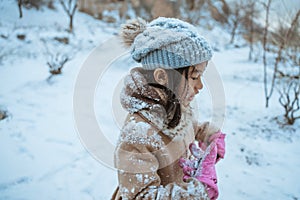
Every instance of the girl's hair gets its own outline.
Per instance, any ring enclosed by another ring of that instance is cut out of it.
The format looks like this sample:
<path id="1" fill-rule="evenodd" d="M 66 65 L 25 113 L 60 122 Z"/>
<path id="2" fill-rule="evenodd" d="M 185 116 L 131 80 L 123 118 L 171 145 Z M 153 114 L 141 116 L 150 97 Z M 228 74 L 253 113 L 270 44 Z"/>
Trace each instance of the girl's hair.
<path id="1" fill-rule="evenodd" d="M 183 92 L 185 92 L 188 87 L 187 88 L 187 83 L 189 70 L 190 66 L 182 68 L 174 69 L 165 69 L 166 72 L 168 76 L 168 82 L 167 86 L 162 85 L 156 82 L 153 75 L 154 71 L 155 70 L 141 70 L 141 72 L 144 76 L 147 81 L 148 85 L 162 90 L 162 91 L 166 97 L 166 100 L 161 100 L 157 102 L 159 104 L 163 106 L 166 112 L 167 116 L 167 124 L 168 128 L 172 128 L 176 127 L 179 123 L 181 118 L 181 108 L 179 98 L 182 94 L 179 94 L 179 89 L 181 81 L 182 75 L 186 76 L 185 77 L 184 88 Z"/>

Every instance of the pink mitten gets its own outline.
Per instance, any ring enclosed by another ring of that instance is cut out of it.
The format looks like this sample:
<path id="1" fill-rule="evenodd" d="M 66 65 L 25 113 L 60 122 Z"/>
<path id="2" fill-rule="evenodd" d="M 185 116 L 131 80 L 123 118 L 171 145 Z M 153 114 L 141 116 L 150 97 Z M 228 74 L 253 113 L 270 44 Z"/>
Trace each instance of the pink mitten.
<path id="1" fill-rule="evenodd" d="M 202 158 L 204 153 L 201 148 L 198 147 L 195 143 L 191 143 L 189 146 L 190 152 L 192 153 L 192 157 L 189 159 L 181 158 L 179 159 L 179 163 L 180 167 L 182 167 L 184 175 L 183 180 L 186 181 L 187 179 L 191 177 L 195 177 L 196 172 L 199 166 L 201 159 Z"/>
<path id="2" fill-rule="evenodd" d="M 217 178 L 215 167 L 216 160 L 217 156 L 217 147 L 215 143 L 211 143 L 206 149 L 208 154 L 204 157 L 202 163 L 201 161 L 201 165 L 197 170 L 195 178 L 196 178 L 201 182 L 206 185 L 207 189 L 207 192 L 210 199 L 213 200 L 217 199 L 218 195 Z"/>
<path id="3" fill-rule="evenodd" d="M 214 140 L 216 140 L 217 152 L 217 160 L 216 162 L 220 161 L 219 160 L 224 158 L 225 154 L 225 134 L 224 134 L 220 132 L 219 132 L 215 135 L 217 135 L 216 139 Z"/>
<path id="4" fill-rule="evenodd" d="M 224 139 L 226 135 L 220 132 L 218 132 L 211 136 L 212 137 L 208 140 L 210 141 L 210 146 L 206 147 L 205 143 L 200 143 L 199 141 L 199 146 L 206 152 L 206 156 L 205 154 L 202 163 L 201 161 L 201 166 L 198 167 L 196 174 L 196 178 L 200 181 L 206 185 L 208 194 L 211 200 L 213 200 L 217 199 L 218 195 L 217 178 L 215 167 L 215 163 L 221 159 L 222 158 L 224 158 L 225 152 L 225 143 Z"/>
<path id="5" fill-rule="evenodd" d="M 225 140 L 225 134 L 219 131 L 218 132 L 214 134 L 209 138 L 209 142 L 210 144 L 215 143 L 217 147 L 217 158 L 216 162 L 220 161 L 219 160 L 224 158 L 225 152 L 225 143 L 224 138 Z M 199 147 L 204 150 L 208 147 L 207 146 L 206 143 L 202 142 L 204 143 L 199 142 Z"/>
<path id="6" fill-rule="evenodd" d="M 209 198 L 213 200 L 217 199 L 218 195 L 217 178 L 215 167 L 216 162 L 223 158 L 225 154 L 225 140 L 224 142 L 225 135 L 219 131 L 211 136 L 209 139 L 209 143 L 208 147 L 205 143 L 198 142 L 198 147 L 195 143 L 191 143 L 189 147 L 192 156 L 190 159 L 180 158 L 179 164 L 183 169 L 184 176 L 183 179 L 185 182 L 188 178 L 193 177 L 197 179 L 201 182 L 206 185 Z"/>

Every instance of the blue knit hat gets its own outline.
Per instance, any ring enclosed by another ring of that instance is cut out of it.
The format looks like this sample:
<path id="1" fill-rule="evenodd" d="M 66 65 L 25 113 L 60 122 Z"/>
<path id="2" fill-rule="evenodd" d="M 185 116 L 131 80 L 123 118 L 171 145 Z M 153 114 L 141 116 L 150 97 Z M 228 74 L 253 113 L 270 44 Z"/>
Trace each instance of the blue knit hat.
<path id="1" fill-rule="evenodd" d="M 121 35 L 123 38 L 124 43 L 131 47 L 131 54 L 133 59 L 139 63 L 142 63 L 143 68 L 148 69 L 154 69 L 158 68 L 171 69 L 180 68 L 195 65 L 203 62 L 208 61 L 212 58 L 213 52 L 211 47 L 205 38 L 199 34 L 197 30 L 193 25 L 175 18 L 170 18 L 160 17 L 147 24 L 144 20 L 140 19 L 133 20 L 124 25 L 123 24 Z"/>

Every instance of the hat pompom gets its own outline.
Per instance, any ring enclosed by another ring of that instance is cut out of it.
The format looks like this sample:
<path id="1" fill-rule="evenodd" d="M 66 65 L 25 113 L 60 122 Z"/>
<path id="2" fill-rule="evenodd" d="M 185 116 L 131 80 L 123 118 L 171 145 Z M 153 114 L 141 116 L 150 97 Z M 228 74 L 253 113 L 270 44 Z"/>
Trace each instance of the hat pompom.
<path id="1" fill-rule="evenodd" d="M 134 41 L 134 40 L 138 34 L 143 33 L 146 28 L 147 24 L 146 21 L 140 18 L 135 19 L 131 20 L 130 20 L 125 23 L 127 24 L 123 24 L 121 28 L 120 35 L 122 39 L 125 46 L 130 47 Z"/>

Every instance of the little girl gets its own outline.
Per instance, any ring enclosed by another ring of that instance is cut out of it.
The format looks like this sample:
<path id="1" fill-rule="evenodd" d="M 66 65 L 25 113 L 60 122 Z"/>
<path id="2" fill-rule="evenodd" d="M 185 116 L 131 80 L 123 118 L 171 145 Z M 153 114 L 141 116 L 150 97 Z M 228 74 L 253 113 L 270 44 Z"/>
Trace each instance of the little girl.
<path id="1" fill-rule="evenodd" d="M 160 17 L 147 24 L 144 20 L 138 19 L 130 21 L 122 27 L 121 36 L 124 42 L 131 50 L 131 55 L 134 60 L 141 63 L 141 67 L 134 68 L 126 78 L 121 96 L 121 104 L 129 113 L 121 132 L 115 152 L 115 165 L 118 170 L 119 184 L 111 199 L 216 199 L 218 195 L 217 180 L 215 169 L 215 164 L 219 159 L 224 157 L 225 152 L 224 135 L 217 129 L 207 123 L 198 125 L 194 119 L 190 103 L 203 87 L 201 79 L 209 61 L 212 57 L 212 50 L 206 39 L 199 35 L 195 27 L 190 24 L 177 19 Z"/>

